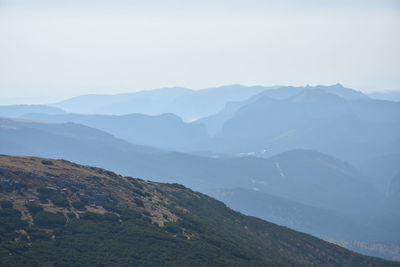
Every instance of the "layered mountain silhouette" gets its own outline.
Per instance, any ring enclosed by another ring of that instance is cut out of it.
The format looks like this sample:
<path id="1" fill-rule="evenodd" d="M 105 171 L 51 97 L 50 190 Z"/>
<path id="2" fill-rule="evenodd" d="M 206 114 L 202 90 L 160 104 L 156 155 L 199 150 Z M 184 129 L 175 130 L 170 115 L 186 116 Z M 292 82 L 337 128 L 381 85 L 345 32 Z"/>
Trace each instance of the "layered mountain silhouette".
<path id="1" fill-rule="evenodd" d="M 88 95 L 80 96 L 60 102 L 54 105 L 70 112 L 76 113 L 105 114 L 112 114 L 117 115 L 135 113 L 140 113 L 150 115 L 159 115 L 165 113 L 173 113 L 188 121 L 194 120 L 200 118 L 214 114 L 223 108 L 226 102 L 243 100 L 269 88 L 260 86 L 247 87 L 240 85 L 225 86 L 200 90 L 192 90 L 180 87 L 168 88 L 164 88 L 127 94 L 107 95 Z"/>
<path id="2" fill-rule="evenodd" d="M 25 114 L 19 117 L 30 119 L 57 122 L 74 122 L 97 128 L 111 133 L 117 137 L 139 145 L 154 146 L 173 151 L 190 152 L 209 152 L 216 154 L 247 154 L 265 157 L 294 149 L 314 149 L 344 159 L 358 165 L 369 159 L 395 153 L 399 150 L 400 138 L 397 134 L 400 130 L 400 104 L 395 102 L 376 100 L 371 99 L 359 92 L 337 84 L 332 86 L 282 87 L 278 89 L 267 89 L 243 101 L 227 102 L 224 108 L 217 114 L 200 119 L 192 123 L 188 123 L 171 114 L 152 116 L 140 114 L 116 115 L 46 114 Z M 212 95 L 231 95 L 236 96 L 247 87 L 225 87 L 206 90 L 193 91 L 188 95 L 179 93 L 179 97 L 192 97 L 197 100 L 200 106 L 208 106 L 206 99 Z M 164 100 L 177 99 L 176 92 L 182 92 L 182 88 L 169 90 L 163 89 L 133 94 L 136 98 L 140 94 L 161 95 Z M 253 91 L 261 89 L 258 87 L 250 87 Z M 226 96 L 223 102 L 220 98 L 219 103 L 228 101 Z M 125 98 L 115 96 L 118 101 Z M 111 96 L 98 96 L 105 99 Z M 192 105 L 190 100 L 183 102 Z M 205 125 L 211 137 L 206 132 Z"/>
<path id="3" fill-rule="evenodd" d="M 307 89 L 294 96 L 287 99 L 279 100 L 266 96 L 259 97 L 255 102 L 251 102 L 241 107 L 224 123 L 220 132 L 216 134 L 209 148 L 223 153 L 247 153 L 272 155 L 292 149 L 300 148 L 313 149 L 324 152 L 355 163 L 377 156 L 394 153 L 398 150 L 400 111 L 400 104 L 393 102 L 365 99 L 355 100 L 348 100 L 320 89 Z"/>
<path id="4" fill-rule="evenodd" d="M 399 266 L 395 263 L 361 255 L 305 234 L 272 224 L 256 218 L 245 216 L 228 208 L 220 202 L 177 184 L 162 184 L 121 176 L 107 170 L 84 166 L 65 161 L 30 157 L 20 157 L 0 156 L 1 201 L 0 216 L 1 223 L 0 259 L 1 265 L 26 266 L 64 264 L 67 265 L 198 265 L 224 265 L 247 266 L 287 265 L 306 266 L 313 265 L 336 266 Z"/>
<path id="5" fill-rule="evenodd" d="M 371 99 L 359 92 L 337 84 L 332 86 L 283 87 L 272 89 L 261 87 L 230 86 L 196 91 L 180 88 L 168 88 L 125 95 L 105 96 L 82 96 L 67 101 L 89 109 L 94 105 L 111 104 L 121 108 L 119 101 L 137 101 L 142 104 L 128 104 L 142 113 L 157 113 L 174 112 L 179 115 L 180 111 L 172 110 L 179 107 L 183 110 L 190 109 L 182 107 L 183 103 L 192 107 L 213 106 L 209 103 L 214 97 L 218 105 L 225 106 L 219 113 L 200 119 L 193 123 L 186 123 L 171 114 L 151 116 L 141 114 L 113 115 L 46 114 L 46 112 L 29 112 L 19 116 L 28 119 L 58 122 L 74 122 L 97 128 L 111 133 L 117 137 L 139 145 L 154 146 L 174 151 L 193 152 L 197 151 L 235 155 L 246 154 L 261 156 L 269 156 L 293 149 L 314 149 L 347 160 L 358 165 L 371 158 L 395 153 L 399 150 L 400 139 L 397 133 L 400 131 L 400 104 L 395 102 L 376 100 Z M 156 112 L 144 112 L 140 106 L 151 108 L 152 104 L 146 104 L 146 97 L 152 100 L 160 110 Z M 172 105 L 164 109 L 158 100 L 169 102 L 189 98 L 194 100 L 182 100 L 182 105 Z M 107 108 L 100 107 L 106 113 L 113 113 Z M 88 97 L 89 104 L 80 103 Z M 234 98 L 243 100 L 234 102 L 228 100 Z M 207 135 L 204 124 L 212 137 Z M 214 113 L 219 109 L 215 108 Z"/>
<path id="6" fill-rule="evenodd" d="M 204 192 L 220 188 L 226 188 L 234 185 L 246 188 L 255 188 L 273 194 L 286 197 L 303 203 L 341 210 L 362 212 L 361 206 L 365 206 L 365 202 L 369 202 L 368 210 L 372 209 L 379 201 L 379 192 L 366 182 L 366 178 L 349 165 L 326 155 L 312 151 L 301 150 L 289 152 L 267 159 L 252 157 L 232 157 L 212 158 L 180 153 L 167 152 L 149 147 L 134 145 L 119 139 L 99 130 L 74 123 L 47 123 L 9 119 L 1 119 L 0 124 L 1 143 L 0 153 L 6 154 L 35 155 L 46 157 L 61 158 L 81 163 L 104 167 L 128 175 L 140 177 L 147 177 L 161 181 L 175 181 Z"/>
<path id="7" fill-rule="evenodd" d="M 309 233 L 363 253 L 393 259 L 399 259 L 400 240 L 397 190 L 398 154 L 400 146 L 400 103 L 373 99 L 357 91 L 336 84 L 331 86 L 281 87 L 248 87 L 237 85 L 195 91 L 183 88 L 167 88 L 130 94 L 81 96 L 56 104 L 69 112 L 44 106 L 0 106 L 0 153 L 58 158 L 104 168 L 126 175 L 162 182 L 180 183 L 203 193 L 210 194 L 225 202 L 230 206 L 246 214 L 260 217 L 291 228 Z"/>
<path id="8" fill-rule="evenodd" d="M 252 103 L 263 97 L 267 97 L 278 100 L 282 100 L 290 98 L 295 96 L 307 90 L 319 90 L 339 96 L 348 100 L 357 100 L 368 99 L 368 97 L 362 93 L 358 91 L 348 88 L 343 87 L 341 84 L 336 84 L 331 86 L 317 86 L 313 87 L 309 86 L 303 87 L 283 86 L 278 88 L 269 89 L 265 90 L 260 93 L 242 101 L 228 102 L 222 110 L 218 113 L 198 120 L 199 124 L 200 123 L 206 124 L 209 129 L 210 134 L 214 135 L 220 131 L 224 123 L 229 119 L 233 117 L 237 110 L 244 106 Z"/>
<path id="9" fill-rule="evenodd" d="M 323 238 L 331 240 L 362 240 L 366 241 L 391 240 L 393 232 L 389 231 L 377 225 L 372 221 L 356 216 L 351 216 L 340 211 L 321 208 L 305 204 L 282 197 L 280 197 L 257 190 L 240 188 L 235 188 L 217 191 L 212 195 L 222 201 L 235 210 L 270 221 L 279 225 L 284 225 L 292 229 L 307 233 Z"/>
<path id="10" fill-rule="evenodd" d="M 207 142 L 208 136 L 206 128 L 204 125 L 183 122 L 179 117 L 173 114 L 165 114 L 154 116 L 139 114 L 119 115 L 92 115 L 70 114 L 50 115 L 52 114 L 27 114 L 21 117 L 29 119 L 52 122 L 72 122 L 81 124 L 108 132 L 119 138 L 123 139 L 132 143 L 178 151 L 186 151 L 191 148 L 196 147 L 200 144 Z"/>
<path id="11" fill-rule="evenodd" d="M 343 237 L 349 232 L 354 232 L 347 237 L 356 240 L 388 240 L 397 230 L 382 231 L 382 226 L 372 220 L 384 201 L 384 195 L 368 183 L 369 179 L 348 164 L 329 156 L 314 151 L 302 150 L 292 151 L 266 159 L 254 157 L 225 157 L 213 158 L 180 153 L 169 152 L 150 147 L 134 145 L 99 130 L 74 123 L 48 123 L 11 119 L 2 119 L 0 125 L 0 153 L 19 155 L 36 155 L 46 157 L 61 158 L 77 162 L 106 168 L 135 177 L 143 177 L 162 182 L 178 182 L 205 193 L 212 194 L 234 187 L 243 188 L 247 194 L 236 194 L 228 199 L 220 198 L 244 213 L 257 216 L 325 238 L 336 239 Z M 267 196 L 275 201 L 256 202 L 258 193 L 263 197 Z M 272 217 L 265 217 L 265 212 L 271 209 L 271 205 L 276 206 Z M 250 202 L 243 201 L 242 206 L 234 204 L 247 199 L 254 201 L 253 208 L 249 208 Z M 330 220 L 336 215 L 336 223 L 319 224 Z M 287 214 L 293 209 L 298 210 L 299 216 Z M 314 225 L 320 225 L 315 230 L 310 229 Z M 347 228 L 339 227 L 347 224 Z M 250 192 L 254 193 L 250 199 Z"/>
<path id="12" fill-rule="evenodd" d="M 0 106 L 0 117 L 17 117 L 21 116 L 25 114 L 34 113 L 55 114 L 61 114 L 65 113 L 62 109 L 54 107 L 43 105 L 8 105 L 2 106 Z"/>

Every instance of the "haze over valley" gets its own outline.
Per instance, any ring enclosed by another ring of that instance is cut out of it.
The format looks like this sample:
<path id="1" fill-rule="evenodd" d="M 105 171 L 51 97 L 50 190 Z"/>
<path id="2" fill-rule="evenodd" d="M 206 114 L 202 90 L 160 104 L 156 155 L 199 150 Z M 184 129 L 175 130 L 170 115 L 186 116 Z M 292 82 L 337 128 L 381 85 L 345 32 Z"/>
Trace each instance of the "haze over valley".
<path id="1" fill-rule="evenodd" d="M 0 196 L 0 266 L 363 266 L 400 266 L 400 2 L 396 0 L 346 0 L 328 1 L 306 0 L 212 0 L 195 1 L 185 0 L 113 0 L 24 1 L 0 0 Z"/>

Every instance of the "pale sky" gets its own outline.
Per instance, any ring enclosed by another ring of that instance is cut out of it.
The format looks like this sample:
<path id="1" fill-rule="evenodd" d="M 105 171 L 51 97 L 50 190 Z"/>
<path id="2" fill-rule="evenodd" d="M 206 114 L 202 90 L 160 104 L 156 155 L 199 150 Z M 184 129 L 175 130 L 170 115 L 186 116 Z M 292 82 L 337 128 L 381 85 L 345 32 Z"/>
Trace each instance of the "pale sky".
<path id="1" fill-rule="evenodd" d="M 100 0 L 0 0 L 0 105 L 13 98 L 26 97 L 45 102 L 87 93 L 118 93 L 173 86 L 182 86 L 196 89 L 236 83 L 247 85 L 300 85 L 333 84 L 338 82 L 361 91 L 400 90 L 400 0 L 339 0 L 335 1 L 313 0 L 213 0 L 196 1 L 168 0 L 129 1 L 125 0 L 104 1 Z"/>

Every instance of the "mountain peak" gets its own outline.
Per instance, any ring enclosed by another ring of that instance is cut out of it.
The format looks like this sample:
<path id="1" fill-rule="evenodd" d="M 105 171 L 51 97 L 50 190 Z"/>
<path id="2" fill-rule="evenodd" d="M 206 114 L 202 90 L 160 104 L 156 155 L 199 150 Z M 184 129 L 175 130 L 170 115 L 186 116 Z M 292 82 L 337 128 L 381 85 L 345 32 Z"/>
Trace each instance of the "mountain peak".
<path id="1" fill-rule="evenodd" d="M 314 102 L 337 102 L 335 103 L 344 101 L 344 99 L 337 95 L 326 92 L 326 91 L 319 88 L 309 88 L 311 89 L 306 89 L 301 92 L 288 100 L 293 103 Z"/>
<path id="2" fill-rule="evenodd" d="M 341 83 L 337 83 L 336 84 L 327 86 L 319 85 L 314 88 L 316 88 L 321 89 L 329 93 L 331 93 L 339 96 L 345 99 L 350 100 L 363 100 L 368 99 L 368 96 L 367 96 L 361 92 L 353 89 L 344 87 Z"/>
<path id="3" fill-rule="evenodd" d="M 344 88 L 342 84 L 341 83 L 337 83 L 332 86 L 333 87 L 340 88 Z"/>

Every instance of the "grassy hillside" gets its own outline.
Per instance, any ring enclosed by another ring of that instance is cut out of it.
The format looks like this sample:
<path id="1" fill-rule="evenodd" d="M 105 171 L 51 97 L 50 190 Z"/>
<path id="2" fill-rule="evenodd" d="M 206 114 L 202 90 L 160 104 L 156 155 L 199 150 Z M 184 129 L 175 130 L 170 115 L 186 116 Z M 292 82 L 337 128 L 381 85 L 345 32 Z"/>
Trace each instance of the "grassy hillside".
<path id="1" fill-rule="evenodd" d="M 264 266 L 268 265 L 297 266 L 323 265 L 328 266 L 388 266 L 397 264 L 375 258 L 366 257 L 313 237 L 251 217 L 245 216 L 229 209 L 222 203 L 211 198 L 176 184 L 162 184 L 121 176 L 109 171 L 92 167 L 79 165 L 66 161 L 27 157 L 0 156 L 0 182 L 1 198 L 0 221 L 0 266 L 37 266 L 54 265 L 67 266 L 108 265 L 130 266 L 135 264 L 148 265 L 186 266 L 190 265 L 203 266 Z"/>

